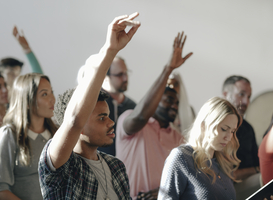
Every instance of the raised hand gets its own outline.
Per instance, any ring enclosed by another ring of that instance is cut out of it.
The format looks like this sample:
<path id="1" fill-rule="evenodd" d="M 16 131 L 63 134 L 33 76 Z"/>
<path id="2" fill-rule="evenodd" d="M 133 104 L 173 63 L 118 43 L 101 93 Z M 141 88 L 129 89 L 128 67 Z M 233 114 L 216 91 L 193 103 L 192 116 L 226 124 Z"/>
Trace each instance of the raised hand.
<path id="1" fill-rule="evenodd" d="M 23 50 L 27 51 L 31 51 L 28 43 L 25 37 L 24 38 L 24 34 L 22 30 L 20 35 L 20 33 L 19 33 L 17 28 L 15 25 L 13 29 L 13 34 L 14 36 L 17 40 L 23 49 Z"/>
<path id="2" fill-rule="evenodd" d="M 193 53 L 192 52 L 187 54 L 185 57 L 182 57 L 183 48 L 187 37 L 186 34 L 183 40 L 183 38 L 184 32 L 180 33 L 182 34 L 178 33 L 178 34 L 175 38 L 173 45 L 173 52 L 170 60 L 168 64 L 169 67 L 173 69 L 177 68 L 183 64 Z"/>
<path id="3" fill-rule="evenodd" d="M 132 20 L 137 17 L 140 14 L 136 12 L 130 15 L 131 16 L 125 15 L 118 17 L 116 17 L 108 27 L 108 30 L 106 42 L 103 48 L 107 48 L 118 51 L 125 47 L 127 44 L 131 39 L 139 27 L 141 22 L 135 21 Z M 132 28 L 126 33 L 124 29 L 128 26 L 132 26 Z"/>

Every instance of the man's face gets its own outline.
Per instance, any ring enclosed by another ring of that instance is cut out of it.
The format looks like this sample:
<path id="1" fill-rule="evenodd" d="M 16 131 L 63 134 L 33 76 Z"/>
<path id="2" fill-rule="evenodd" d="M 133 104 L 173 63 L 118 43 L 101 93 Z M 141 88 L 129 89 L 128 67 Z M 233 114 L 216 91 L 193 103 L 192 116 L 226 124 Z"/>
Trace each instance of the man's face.
<path id="1" fill-rule="evenodd" d="M 85 141 L 87 145 L 94 147 L 101 147 L 110 146 L 113 142 L 114 136 L 115 138 L 114 130 L 113 125 L 114 127 L 114 123 L 109 117 L 109 109 L 108 104 L 104 101 L 98 101 L 84 128 L 81 135 L 81 139 Z"/>
<path id="2" fill-rule="evenodd" d="M 121 93 L 126 91 L 127 90 L 128 80 L 127 68 L 126 65 L 123 60 L 119 59 L 120 58 L 115 58 L 111 66 L 110 71 L 110 83 L 112 87 L 115 91 L 116 92 L 121 92 Z"/>
<path id="3" fill-rule="evenodd" d="M 3 70 L 3 75 L 7 84 L 8 87 L 11 88 L 12 88 L 13 83 L 16 78 L 20 75 L 21 71 L 21 67 L 19 66 L 9 67 L 11 66 L 6 66 Z"/>
<path id="4" fill-rule="evenodd" d="M 179 101 L 177 95 L 174 91 L 166 91 L 163 95 L 156 110 L 155 114 L 157 117 L 157 118 L 167 122 L 173 122 L 175 119 L 178 112 L 178 107 Z"/>
<path id="5" fill-rule="evenodd" d="M 242 80 L 235 82 L 233 89 L 232 89 L 225 94 L 224 95 L 229 102 L 237 109 L 241 116 L 243 116 L 245 113 L 249 104 L 252 91 L 250 84 L 243 80 Z"/>

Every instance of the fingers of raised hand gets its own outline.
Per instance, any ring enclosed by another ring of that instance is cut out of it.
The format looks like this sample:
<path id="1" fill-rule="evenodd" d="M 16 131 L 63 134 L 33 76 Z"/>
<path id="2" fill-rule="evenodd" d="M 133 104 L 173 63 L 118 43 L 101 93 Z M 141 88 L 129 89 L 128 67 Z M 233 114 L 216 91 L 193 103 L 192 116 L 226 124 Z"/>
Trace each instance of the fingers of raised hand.
<path id="1" fill-rule="evenodd" d="M 184 44 L 185 38 L 183 42 L 183 37 L 184 33 L 182 30 L 181 35 L 179 32 L 177 35 L 174 41 L 173 47 L 176 48 L 182 48 Z M 186 36 L 185 37 L 186 39 Z"/>
<path id="2" fill-rule="evenodd" d="M 13 31 L 13 35 L 16 37 L 18 37 L 18 30 L 16 26 L 14 26 Z"/>
<path id="3" fill-rule="evenodd" d="M 139 22 L 135 21 L 132 20 L 137 17 L 139 14 L 140 13 L 136 12 L 132 14 L 128 16 L 129 15 L 123 15 L 115 18 L 112 23 L 115 25 L 116 24 L 130 25 L 134 26 L 132 25 L 136 25 L 140 24 Z"/>

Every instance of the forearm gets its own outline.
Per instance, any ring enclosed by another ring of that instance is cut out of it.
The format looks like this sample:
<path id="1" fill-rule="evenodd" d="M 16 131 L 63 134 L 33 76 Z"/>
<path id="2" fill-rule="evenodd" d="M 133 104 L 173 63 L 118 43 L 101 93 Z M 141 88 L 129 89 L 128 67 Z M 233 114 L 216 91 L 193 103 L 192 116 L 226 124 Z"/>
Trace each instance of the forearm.
<path id="1" fill-rule="evenodd" d="M 64 120 L 61 126 L 54 136 L 50 145 L 50 155 L 52 163 L 56 169 L 63 165 L 67 161 L 77 142 L 81 132 L 96 104 L 103 80 L 112 61 L 116 54 L 112 50 L 107 50 L 98 54 L 87 59 L 86 64 L 86 69 L 84 77 L 74 92 L 68 105 L 64 116 Z"/>
<path id="2" fill-rule="evenodd" d="M 11 192 L 7 190 L 3 190 L 5 191 L 0 191 L 0 199 L 11 200 L 20 200 L 18 197 Z"/>
<path id="3" fill-rule="evenodd" d="M 163 70 L 159 77 L 158 77 L 154 83 L 143 98 L 142 99 L 137 105 L 132 113 L 125 119 L 124 124 L 124 128 L 127 134 L 133 134 L 137 132 L 143 128 L 151 116 L 153 116 L 160 101 L 164 92 L 168 78 L 172 71 L 172 70 L 169 66 L 165 66 Z"/>
<path id="4" fill-rule="evenodd" d="M 38 61 L 36 57 L 32 51 L 28 52 L 30 53 L 26 53 L 26 55 L 30 64 L 31 68 L 31 71 L 34 73 L 39 73 L 43 74 L 43 72 L 39 62 Z"/>
<path id="5" fill-rule="evenodd" d="M 243 180 L 257 173 L 257 170 L 259 171 L 259 168 L 256 170 L 255 167 L 251 167 L 249 168 L 237 169 L 234 173 L 234 175 L 235 179 L 239 180 Z"/>

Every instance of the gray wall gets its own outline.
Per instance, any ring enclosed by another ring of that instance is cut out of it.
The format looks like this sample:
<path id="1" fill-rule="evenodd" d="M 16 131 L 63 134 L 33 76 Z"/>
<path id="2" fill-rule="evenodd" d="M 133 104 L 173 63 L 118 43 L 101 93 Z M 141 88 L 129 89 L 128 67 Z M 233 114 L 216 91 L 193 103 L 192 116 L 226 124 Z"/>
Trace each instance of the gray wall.
<path id="1" fill-rule="evenodd" d="M 252 81 L 253 96 L 272 89 L 273 85 L 272 72 L 273 56 L 273 1 L 267 0 L 205 0 L 175 0 L 169 1 L 141 0 L 135 1 L 115 0 L 111 1 L 79 0 L 40 1 L 28 0 L 1 0 L 0 5 L 1 9 L 0 16 L 0 57 L 13 56 L 25 62 L 23 73 L 30 72 L 28 62 L 21 49 L 12 35 L 12 29 L 14 25 L 23 30 L 32 48 L 39 60 L 46 74 L 51 78 L 53 87 L 56 95 L 71 87 L 76 86 L 76 77 L 78 69 L 85 61 L 88 56 L 99 51 L 105 40 L 107 26 L 115 16 L 131 13 L 137 11 L 141 14 L 138 18 L 142 25 L 130 43 L 119 55 L 125 58 L 127 65 L 133 72 L 130 77 L 129 88 L 127 94 L 138 102 L 159 74 L 170 57 L 173 39 L 179 31 L 184 30 L 188 37 L 185 48 L 184 53 L 193 51 L 194 55 L 178 70 L 182 75 L 188 94 L 189 100 L 197 112 L 204 102 L 211 97 L 221 95 L 221 86 L 225 78 L 230 75 L 239 74 L 247 77 Z"/>

